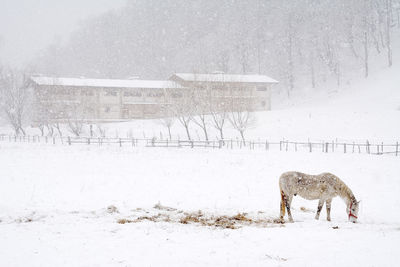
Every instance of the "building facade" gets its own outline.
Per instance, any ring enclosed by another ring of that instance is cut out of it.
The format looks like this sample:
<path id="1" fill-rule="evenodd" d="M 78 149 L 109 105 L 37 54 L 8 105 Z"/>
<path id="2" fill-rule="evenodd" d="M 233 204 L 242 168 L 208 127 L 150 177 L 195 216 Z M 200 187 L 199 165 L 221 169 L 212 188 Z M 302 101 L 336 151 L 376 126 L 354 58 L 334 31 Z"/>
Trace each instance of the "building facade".
<path id="1" fill-rule="evenodd" d="M 278 82 L 264 75 L 201 74 L 185 73 L 176 73 L 171 76 L 169 80 L 162 81 L 134 79 L 130 80 L 71 78 L 59 78 L 36 76 L 31 78 L 36 102 L 36 120 L 63 121 L 71 119 L 77 119 L 89 121 L 121 121 L 133 119 L 152 119 L 180 115 L 176 112 L 189 112 L 191 107 L 194 113 L 197 106 L 203 106 L 205 112 L 209 109 L 214 111 L 219 110 L 229 111 L 241 108 L 245 108 L 251 111 L 270 109 L 271 87 Z"/>

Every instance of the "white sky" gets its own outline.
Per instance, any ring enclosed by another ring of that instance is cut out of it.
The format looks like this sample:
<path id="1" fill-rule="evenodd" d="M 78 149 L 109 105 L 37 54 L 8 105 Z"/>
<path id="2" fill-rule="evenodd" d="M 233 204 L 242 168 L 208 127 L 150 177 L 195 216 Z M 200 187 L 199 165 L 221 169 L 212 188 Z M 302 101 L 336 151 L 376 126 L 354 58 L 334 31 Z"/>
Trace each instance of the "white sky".
<path id="1" fill-rule="evenodd" d="M 123 6 L 126 0 L 0 0 L 0 63 L 7 64 L 14 66 L 20 66 L 29 61 L 39 50 L 44 48 L 52 42 L 56 38 L 67 39 L 69 33 L 75 29 L 83 19 L 100 14 L 110 9 L 117 8 Z"/>

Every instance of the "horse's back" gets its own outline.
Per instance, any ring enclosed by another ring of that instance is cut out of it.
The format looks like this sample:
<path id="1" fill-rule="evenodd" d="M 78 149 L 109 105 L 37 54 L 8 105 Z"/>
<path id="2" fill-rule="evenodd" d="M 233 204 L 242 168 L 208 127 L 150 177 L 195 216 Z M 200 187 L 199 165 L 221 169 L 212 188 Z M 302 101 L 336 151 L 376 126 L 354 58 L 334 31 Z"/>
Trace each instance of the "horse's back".
<path id="1" fill-rule="evenodd" d="M 293 182 L 293 181 L 297 180 L 305 175 L 304 173 L 294 171 L 290 171 L 282 174 L 281 175 L 279 179 L 279 184 L 281 189 L 285 189 L 286 186 L 292 184 Z"/>
<path id="2" fill-rule="evenodd" d="M 316 175 L 312 175 L 294 171 L 284 173 L 280 176 L 279 183 L 281 190 L 289 194 L 298 194 L 303 197 L 307 199 L 313 199 L 320 198 L 321 194 L 336 195 L 337 190 L 340 183 L 341 182 L 339 178 L 332 174 L 327 172 Z"/>

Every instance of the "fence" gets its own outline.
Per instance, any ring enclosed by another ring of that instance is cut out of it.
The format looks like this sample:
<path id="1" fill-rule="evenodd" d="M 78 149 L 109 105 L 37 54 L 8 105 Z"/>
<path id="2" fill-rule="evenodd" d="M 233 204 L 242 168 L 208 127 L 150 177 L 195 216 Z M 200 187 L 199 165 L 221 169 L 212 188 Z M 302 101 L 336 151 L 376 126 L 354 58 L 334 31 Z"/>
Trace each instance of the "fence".
<path id="1" fill-rule="evenodd" d="M 267 140 L 263 141 L 243 141 L 238 139 L 205 141 L 175 140 L 150 138 L 117 138 L 85 137 L 68 137 L 32 136 L 22 136 L 0 135 L 0 141 L 32 143 L 37 143 L 71 145 L 78 144 L 103 146 L 104 145 L 112 145 L 138 147 L 163 147 L 180 148 L 184 147 L 197 148 L 228 149 L 238 149 L 284 151 L 293 151 L 332 153 L 360 153 L 378 155 L 388 154 L 398 156 L 399 154 L 399 142 L 390 144 L 378 143 L 371 143 L 367 140 L 365 143 L 357 142 L 344 142 L 334 141 L 328 142 L 322 141 L 318 142 L 314 141 L 300 142 L 296 142 L 285 140 L 272 142 Z"/>

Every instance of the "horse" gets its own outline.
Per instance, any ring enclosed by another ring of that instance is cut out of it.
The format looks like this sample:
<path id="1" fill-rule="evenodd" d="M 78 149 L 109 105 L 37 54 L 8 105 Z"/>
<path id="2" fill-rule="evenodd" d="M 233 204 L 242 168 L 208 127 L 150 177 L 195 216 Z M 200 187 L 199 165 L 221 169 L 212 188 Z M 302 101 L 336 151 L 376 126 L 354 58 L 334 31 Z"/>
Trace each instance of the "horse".
<path id="1" fill-rule="evenodd" d="M 293 223 L 293 220 L 290 209 L 293 196 L 298 195 L 306 199 L 311 200 L 319 199 L 315 220 L 319 220 L 320 213 L 325 202 L 326 202 L 327 220 L 332 221 L 330 216 L 332 197 L 340 196 L 346 205 L 346 211 L 348 215 L 348 220 L 354 223 L 358 220 L 359 203 L 350 189 L 345 183 L 336 176 L 330 173 L 324 173 L 317 175 L 312 175 L 292 171 L 294 172 L 286 172 L 281 175 L 279 180 L 279 184 L 281 196 L 280 211 L 280 218 L 281 222 L 284 222 L 285 210 L 285 206 L 287 210 L 289 221 Z"/>

